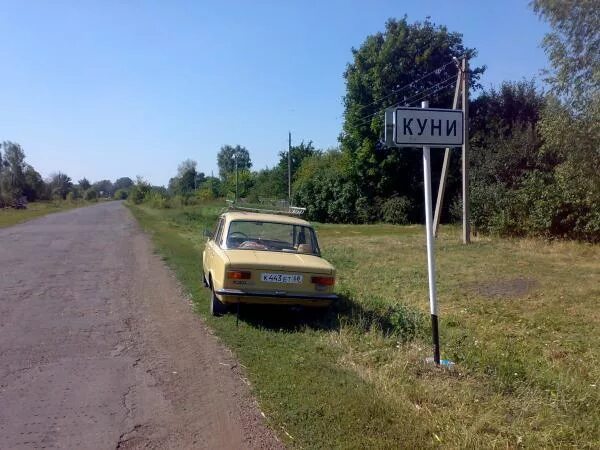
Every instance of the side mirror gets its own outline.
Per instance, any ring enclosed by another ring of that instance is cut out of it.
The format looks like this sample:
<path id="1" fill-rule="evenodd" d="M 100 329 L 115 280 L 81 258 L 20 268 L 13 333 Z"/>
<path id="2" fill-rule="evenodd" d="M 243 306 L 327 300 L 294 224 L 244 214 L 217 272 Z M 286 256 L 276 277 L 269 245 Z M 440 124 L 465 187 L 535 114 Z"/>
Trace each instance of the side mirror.
<path id="1" fill-rule="evenodd" d="M 204 229 L 203 234 L 203 236 L 209 238 L 207 239 L 212 239 L 213 235 L 213 234 L 210 230 L 206 229 Z"/>

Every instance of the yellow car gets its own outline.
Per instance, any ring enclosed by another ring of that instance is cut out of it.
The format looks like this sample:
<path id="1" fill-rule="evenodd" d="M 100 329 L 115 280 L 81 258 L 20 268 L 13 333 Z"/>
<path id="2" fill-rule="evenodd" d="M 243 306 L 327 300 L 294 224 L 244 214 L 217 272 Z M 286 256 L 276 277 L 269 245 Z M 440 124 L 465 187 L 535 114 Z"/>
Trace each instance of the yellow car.
<path id="1" fill-rule="evenodd" d="M 213 233 L 207 233 L 208 239 L 203 255 L 203 273 L 205 285 L 212 290 L 210 308 L 212 315 L 222 315 L 228 306 L 242 303 L 296 305 L 326 307 L 338 298 L 333 292 L 335 281 L 335 269 L 329 262 L 322 258 L 314 229 L 308 222 L 299 218 L 284 215 L 242 211 L 227 211 L 220 216 Z"/>

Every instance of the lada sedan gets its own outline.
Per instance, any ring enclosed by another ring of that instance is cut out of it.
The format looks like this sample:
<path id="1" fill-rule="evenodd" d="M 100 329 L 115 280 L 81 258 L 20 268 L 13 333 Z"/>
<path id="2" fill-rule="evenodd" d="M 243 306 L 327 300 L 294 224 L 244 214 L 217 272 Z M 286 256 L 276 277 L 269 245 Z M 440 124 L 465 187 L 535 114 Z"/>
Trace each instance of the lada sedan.
<path id="1" fill-rule="evenodd" d="M 299 218 L 285 215 L 238 211 L 227 211 L 220 216 L 212 233 L 207 233 L 208 238 L 203 255 L 203 271 L 204 283 L 211 291 L 210 311 L 214 315 L 220 315 L 227 311 L 227 306 L 241 303 L 295 305 L 318 307 L 327 307 L 338 298 L 334 293 L 335 269 L 329 262 L 322 258 L 314 229 L 308 222 Z"/>

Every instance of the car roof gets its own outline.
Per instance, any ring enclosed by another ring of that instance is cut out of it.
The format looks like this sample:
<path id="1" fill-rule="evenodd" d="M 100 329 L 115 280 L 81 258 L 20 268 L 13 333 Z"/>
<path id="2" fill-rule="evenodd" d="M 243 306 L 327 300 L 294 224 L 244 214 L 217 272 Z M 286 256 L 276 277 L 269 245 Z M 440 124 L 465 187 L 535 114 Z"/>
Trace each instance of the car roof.
<path id="1" fill-rule="evenodd" d="M 267 222 L 287 224 L 300 225 L 311 227 L 310 223 L 302 219 L 285 215 L 252 212 L 236 211 L 231 211 L 223 214 L 223 217 L 230 222 L 237 220 Z"/>

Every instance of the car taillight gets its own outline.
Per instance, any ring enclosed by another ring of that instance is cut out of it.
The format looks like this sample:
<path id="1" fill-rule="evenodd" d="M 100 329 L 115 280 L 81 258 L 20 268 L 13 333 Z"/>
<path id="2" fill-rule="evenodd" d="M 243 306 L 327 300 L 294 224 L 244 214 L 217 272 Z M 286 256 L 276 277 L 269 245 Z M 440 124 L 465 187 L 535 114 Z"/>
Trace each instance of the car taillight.
<path id="1" fill-rule="evenodd" d="M 314 276 L 310 279 L 312 283 L 320 285 L 331 286 L 335 284 L 335 278 L 333 277 L 319 276 Z"/>
<path id="2" fill-rule="evenodd" d="M 246 280 L 251 278 L 251 272 L 247 271 L 228 271 L 227 274 L 227 278 L 230 279 L 242 280 Z"/>

